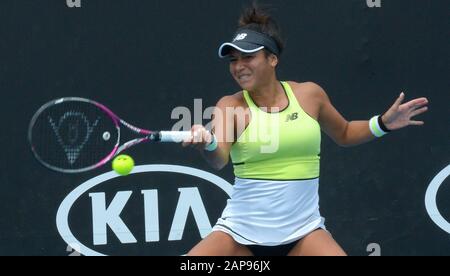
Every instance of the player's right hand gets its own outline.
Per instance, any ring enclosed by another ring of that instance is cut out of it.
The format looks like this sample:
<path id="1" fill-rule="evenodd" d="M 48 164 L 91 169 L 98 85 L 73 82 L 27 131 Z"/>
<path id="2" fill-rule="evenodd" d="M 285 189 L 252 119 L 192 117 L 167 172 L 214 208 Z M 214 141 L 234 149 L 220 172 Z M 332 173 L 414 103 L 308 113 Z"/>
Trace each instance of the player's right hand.
<path id="1" fill-rule="evenodd" d="M 189 139 L 184 141 L 182 144 L 183 147 L 187 147 L 189 146 L 198 150 L 199 150 L 203 151 L 207 145 L 209 145 L 213 139 L 211 134 L 204 126 L 200 125 L 195 125 L 191 127 L 192 137 Z"/>

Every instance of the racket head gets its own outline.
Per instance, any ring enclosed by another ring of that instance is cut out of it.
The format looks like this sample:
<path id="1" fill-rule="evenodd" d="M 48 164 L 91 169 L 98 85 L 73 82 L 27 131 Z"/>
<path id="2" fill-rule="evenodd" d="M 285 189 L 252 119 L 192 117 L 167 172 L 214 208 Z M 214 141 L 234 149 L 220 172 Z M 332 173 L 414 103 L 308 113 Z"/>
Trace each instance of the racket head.
<path id="1" fill-rule="evenodd" d="M 33 116 L 28 129 L 28 140 L 32 151 L 37 160 L 46 167 L 55 171 L 66 173 L 78 173 L 88 171 L 99 167 L 103 165 L 113 158 L 118 148 L 120 141 L 120 127 L 119 123 L 120 119 L 111 111 L 103 105 L 94 101 L 87 99 L 75 97 L 68 97 L 50 101 L 42 106 Z"/>

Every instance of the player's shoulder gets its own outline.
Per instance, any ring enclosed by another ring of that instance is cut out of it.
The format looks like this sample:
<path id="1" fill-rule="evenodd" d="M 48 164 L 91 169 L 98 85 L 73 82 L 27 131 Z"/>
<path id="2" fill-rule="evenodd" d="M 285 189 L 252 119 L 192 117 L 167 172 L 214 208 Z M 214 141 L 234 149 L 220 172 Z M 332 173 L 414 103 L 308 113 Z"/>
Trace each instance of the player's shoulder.
<path id="1" fill-rule="evenodd" d="M 218 101 L 217 106 L 226 107 L 236 107 L 243 106 L 245 105 L 245 101 L 242 90 L 238 92 L 230 95 L 227 95 L 223 97 Z"/>
<path id="2" fill-rule="evenodd" d="M 318 84 L 314 82 L 301 82 L 288 81 L 288 83 L 291 87 L 294 93 L 297 97 L 306 98 L 304 97 L 312 98 L 318 100 L 326 100 L 328 97 L 324 89 Z"/>

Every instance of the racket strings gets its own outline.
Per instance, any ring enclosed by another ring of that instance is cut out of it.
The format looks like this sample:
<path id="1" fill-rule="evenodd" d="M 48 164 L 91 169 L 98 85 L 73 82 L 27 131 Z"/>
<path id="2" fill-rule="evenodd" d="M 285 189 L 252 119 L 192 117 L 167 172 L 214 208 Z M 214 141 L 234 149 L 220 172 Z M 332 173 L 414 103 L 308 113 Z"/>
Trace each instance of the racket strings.
<path id="1" fill-rule="evenodd" d="M 101 109 L 92 103 L 80 101 L 68 101 L 52 105 L 43 110 L 37 117 L 32 128 L 32 132 L 31 141 L 35 154 L 41 162 L 50 167 L 55 168 L 61 171 L 74 171 L 86 169 L 95 165 L 100 162 L 110 154 L 118 143 L 119 137 L 119 133 L 117 128 L 112 119 Z"/>
<path id="2" fill-rule="evenodd" d="M 56 124 L 51 116 L 48 116 L 48 120 L 52 128 L 58 142 L 66 154 L 68 162 L 72 165 L 76 162 L 81 152 L 88 141 L 89 141 L 92 134 L 98 124 L 100 119 L 99 117 L 91 124 L 86 114 L 80 112 L 72 111 L 68 111 L 61 116 L 59 120 L 58 124 Z M 82 127 L 80 127 L 80 123 L 86 127 L 84 136 L 79 137 L 80 131 Z M 66 130 L 60 128 L 67 120 L 72 120 L 68 124 L 68 126 Z M 68 139 L 64 139 L 65 136 Z"/>

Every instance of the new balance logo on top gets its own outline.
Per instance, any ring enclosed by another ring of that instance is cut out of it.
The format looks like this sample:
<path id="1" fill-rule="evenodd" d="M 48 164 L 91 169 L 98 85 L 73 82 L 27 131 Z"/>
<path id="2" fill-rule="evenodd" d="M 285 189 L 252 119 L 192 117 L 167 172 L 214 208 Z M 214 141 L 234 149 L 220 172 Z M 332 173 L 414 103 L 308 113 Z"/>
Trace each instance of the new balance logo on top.
<path id="1" fill-rule="evenodd" d="M 298 118 L 298 113 L 294 113 L 292 114 L 288 114 L 286 120 L 286 122 L 293 121 L 297 120 Z"/>
<path id="2" fill-rule="evenodd" d="M 247 34 L 245 33 L 240 33 L 242 34 L 238 34 L 233 41 L 233 42 L 236 41 L 242 40 L 246 38 L 247 36 Z"/>

